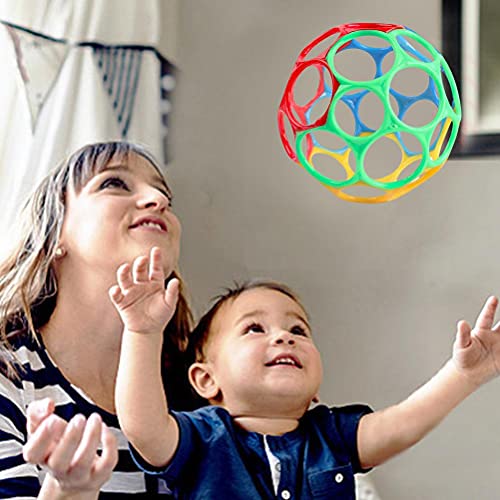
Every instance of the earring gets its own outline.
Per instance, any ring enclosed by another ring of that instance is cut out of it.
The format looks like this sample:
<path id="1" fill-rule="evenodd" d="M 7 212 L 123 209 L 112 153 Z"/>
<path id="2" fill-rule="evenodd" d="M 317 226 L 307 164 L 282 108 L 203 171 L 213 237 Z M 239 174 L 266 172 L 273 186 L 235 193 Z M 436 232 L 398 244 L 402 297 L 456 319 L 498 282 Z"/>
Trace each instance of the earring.
<path id="1" fill-rule="evenodd" d="M 60 246 L 56 248 L 55 253 L 55 257 L 58 258 L 62 258 L 66 253 L 65 249 L 62 247 Z"/>

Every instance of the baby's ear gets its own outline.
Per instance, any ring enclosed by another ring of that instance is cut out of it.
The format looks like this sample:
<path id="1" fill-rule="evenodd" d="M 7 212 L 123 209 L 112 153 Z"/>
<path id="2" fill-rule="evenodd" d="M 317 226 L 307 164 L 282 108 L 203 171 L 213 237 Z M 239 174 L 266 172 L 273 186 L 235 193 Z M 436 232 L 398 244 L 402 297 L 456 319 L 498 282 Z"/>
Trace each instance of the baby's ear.
<path id="1" fill-rule="evenodd" d="M 189 381 L 198 394 L 203 398 L 207 400 L 215 400 L 218 396 L 220 392 L 220 389 L 217 383 L 210 367 L 207 363 L 197 362 L 191 365 L 188 373 Z"/>

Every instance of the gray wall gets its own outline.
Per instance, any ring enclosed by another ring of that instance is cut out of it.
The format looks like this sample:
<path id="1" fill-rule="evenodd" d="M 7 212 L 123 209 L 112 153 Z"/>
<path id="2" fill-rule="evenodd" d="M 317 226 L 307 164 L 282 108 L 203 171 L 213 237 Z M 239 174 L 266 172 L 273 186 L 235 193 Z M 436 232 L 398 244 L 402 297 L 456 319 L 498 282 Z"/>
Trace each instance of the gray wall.
<path id="1" fill-rule="evenodd" d="M 180 8 L 179 53 L 181 72 L 175 107 L 175 159 L 170 174 L 176 193 L 175 206 L 184 224 L 182 269 L 190 285 L 198 313 L 212 296 L 235 278 L 263 276 L 284 280 L 299 291 L 310 311 L 326 371 L 321 398 L 330 405 L 364 401 L 379 409 L 401 400 L 438 370 L 450 354 L 458 318 L 473 321 L 485 298 L 492 293 L 500 294 L 500 275 L 497 195 L 500 184 L 499 158 L 451 160 L 434 178 L 399 200 L 381 205 L 352 204 L 335 197 L 285 156 L 277 133 L 276 110 L 294 60 L 305 44 L 330 27 L 347 22 L 370 20 L 405 24 L 440 48 L 440 2 L 436 0 L 354 0 L 339 2 L 321 0 L 183 0 Z M 496 380 L 470 397 L 420 444 L 370 474 L 383 500 L 419 499 L 490 500 L 500 495 L 500 431 L 500 385 Z"/>

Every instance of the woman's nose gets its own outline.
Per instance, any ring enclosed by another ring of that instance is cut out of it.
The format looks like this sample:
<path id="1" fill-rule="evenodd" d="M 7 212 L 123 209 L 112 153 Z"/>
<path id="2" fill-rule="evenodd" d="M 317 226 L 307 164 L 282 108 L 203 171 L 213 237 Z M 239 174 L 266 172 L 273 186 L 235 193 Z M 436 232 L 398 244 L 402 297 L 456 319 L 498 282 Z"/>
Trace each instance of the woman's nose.
<path id="1" fill-rule="evenodd" d="M 140 191 L 137 205 L 138 204 L 139 208 L 149 208 L 163 211 L 169 205 L 169 201 L 165 195 L 156 189 L 152 188 L 145 188 Z"/>

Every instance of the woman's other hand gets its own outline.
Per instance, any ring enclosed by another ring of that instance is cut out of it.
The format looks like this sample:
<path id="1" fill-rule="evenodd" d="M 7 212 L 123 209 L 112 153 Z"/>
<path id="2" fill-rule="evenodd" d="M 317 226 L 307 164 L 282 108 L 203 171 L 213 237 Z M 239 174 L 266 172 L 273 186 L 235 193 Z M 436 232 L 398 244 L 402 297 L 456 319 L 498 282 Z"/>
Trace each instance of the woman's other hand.
<path id="1" fill-rule="evenodd" d="M 94 413 L 87 419 L 82 415 L 76 415 L 68 422 L 54 414 L 54 403 L 48 399 L 30 403 L 28 410 L 28 440 L 23 449 L 23 456 L 26 461 L 44 467 L 56 481 L 57 485 L 51 485 L 52 494 L 60 498 L 96 498 L 101 487 L 109 478 L 118 460 L 117 444 L 115 437 L 98 414 Z M 98 453 L 101 444 L 102 452 Z"/>

